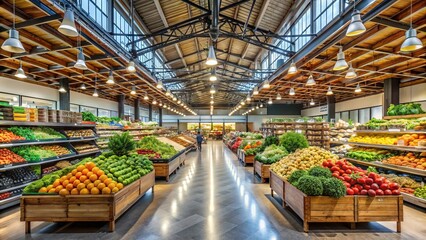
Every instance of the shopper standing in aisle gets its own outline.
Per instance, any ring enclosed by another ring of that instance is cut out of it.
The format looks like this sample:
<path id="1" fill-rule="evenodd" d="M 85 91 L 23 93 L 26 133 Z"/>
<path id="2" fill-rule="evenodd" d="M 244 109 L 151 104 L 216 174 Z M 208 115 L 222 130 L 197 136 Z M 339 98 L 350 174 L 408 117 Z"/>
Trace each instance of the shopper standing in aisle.
<path id="1" fill-rule="evenodd" d="M 197 143 L 198 147 L 198 150 L 201 151 L 201 148 L 203 140 L 204 139 L 200 131 L 199 130 L 196 136 Z"/>

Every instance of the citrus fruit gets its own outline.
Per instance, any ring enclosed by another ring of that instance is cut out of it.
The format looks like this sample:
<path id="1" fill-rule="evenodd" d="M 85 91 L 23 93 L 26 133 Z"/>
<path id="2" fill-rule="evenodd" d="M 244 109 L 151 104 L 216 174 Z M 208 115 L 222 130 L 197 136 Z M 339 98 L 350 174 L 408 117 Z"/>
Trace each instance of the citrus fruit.
<path id="1" fill-rule="evenodd" d="M 56 189 L 54 188 L 53 188 L 49 190 L 48 193 L 56 193 Z"/>
<path id="2" fill-rule="evenodd" d="M 78 180 L 82 175 L 82 173 L 81 172 L 77 172 L 75 176 Z"/>
<path id="3" fill-rule="evenodd" d="M 86 188 L 84 188 L 80 190 L 80 195 L 86 195 L 90 194 L 89 190 Z"/>
<path id="4" fill-rule="evenodd" d="M 125 186 L 121 183 L 119 183 L 116 185 L 119 190 L 120 190 Z"/>
<path id="5" fill-rule="evenodd" d="M 70 191 L 74 188 L 73 184 L 69 183 L 70 184 L 67 184 L 65 188 L 69 191 Z"/>
<path id="6" fill-rule="evenodd" d="M 79 183 L 80 184 L 81 183 L 80 180 L 79 181 L 78 179 L 74 181 L 73 184 L 74 187 L 77 187 Z"/>
<path id="7" fill-rule="evenodd" d="M 68 180 L 73 176 L 72 173 L 68 173 L 66 176 Z"/>
<path id="8" fill-rule="evenodd" d="M 85 165 L 85 167 L 91 171 L 95 166 L 96 165 L 92 162 L 87 162 Z"/>
<path id="9" fill-rule="evenodd" d="M 69 183 L 69 180 L 65 180 L 62 182 L 62 186 L 66 187 Z"/>
<path id="10" fill-rule="evenodd" d="M 60 185 L 55 188 L 55 192 L 57 193 L 61 192 L 59 191 L 65 188 L 61 185 Z"/>
<path id="11" fill-rule="evenodd" d="M 100 176 L 104 175 L 104 171 L 100 170 L 98 170 L 96 174 L 99 176 Z"/>
<path id="12" fill-rule="evenodd" d="M 87 185 L 91 183 L 92 182 L 88 179 L 87 178 L 84 182 L 85 185 Z"/>
<path id="13" fill-rule="evenodd" d="M 55 188 L 61 184 L 60 182 L 61 181 L 57 179 L 57 180 L 54 181 L 53 186 Z"/>
<path id="14" fill-rule="evenodd" d="M 47 192 L 53 188 L 53 185 L 49 185 L 45 188 L 47 188 Z"/>
<path id="15" fill-rule="evenodd" d="M 96 180 L 94 181 L 94 185 L 96 188 L 98 184 L 102 182 L 100 180 Z"/>
<path id="16" fill-rule="evenodd" d="M 69 181 L 71 183 L 73 183 L 77 178 L 74 176 L 70 178 Z"/>
<path id="17" fill-rule="evenodd" d="M 62 189 L 59 191 L 59 195 L 65 196 L 63 195 L 68 195 L 71 193 L 66 189 Z"/>
<path id="18" fill-rule="evenodd" d="M 79 193 L 78 189 L 74 188 L 73 188 L 70 193 L 72 195 L 79 195 Z"/>
<path id="19" fill-rule="evenodd" d="M 85 168 L 85 166 L 84 165 L 80 165 L 76 168 L 78 172 L 82 172 Z"/>
<path id="20" fill-rule="evenodd" d="M 94 184 L 92 183 L 90 183 L 86 185 L 87 189 L 90 190 L 93 188 L 94 188 Z"/>
<path id="21" fill-rule="evenodd" d="M 103 182 L 104 180 L 108 178 L 106 175 L 99 175 L 101 176 L 97 175 L 99 176 L 99 180 Z M 100 169 L 100 171 L 101 171 L 101 170 Z M 98 172 L 99 172 L 99 171 L 98 170 Z"/>
<path id="22" fill-rule="evenodd" d="M 75 176 L 78 171 L 76 170 L 78 169 L 75 169 L 71 171 L 72 175 Z"/>
<path id="23" fill-rule="evenodd" d="M 77 185 L 77 189 L 80 191 L 85 188 L 85 184 L 83 183 L 81 183 Z"/>
<path id="24" fill-rule="evenodd" d="M 107 187 L 104 187 L 102 190 L 102 194 L 110 194 L 111 193 L 111 189 Z"/>
<path id="25" fill-rule="evenodd" d="M 87 176 L 87 173 L 90 171 L 88 169 L 84 169 L 83 171 L 82 169 L 82 174 Z"/>
<path id="26" fill-rule="evenodd" d="M 91 175 L 94 175 L 94 173 L 89 171 L 86 175 L 86 176 L 90 178 Z"/>
<path id="27" fill-rule="evenodd" d="M 46 187 L 41 187 L 43 188 L 40 188 L 38 192 L 41 193 L 47 193 L 48 191 Z"/>
<path id="28" fill-rule="evenodd" d="M 96 174 L 97 174 L 97 170 L 98 171 L 101 169 L 97 167 L 95 167 L 91 169 L 92 172 Z"/>
<path id="29" fill-rule="evenodd" d="M 118 187 L 113 187 L 115 188 L 112 188 L 111 192 L 114 193 L 118 192 L 119 191 Z"/>
<path id="30" fill-rule="evenodd" d="M 100 193 L 99 189 L 95 187 L 94 187 L 90 190 L 91 194 L 94 194 L 95 195 Z"/>
<path id="31" fill-rule="evenodd" d="M 111 182 L 112 184 L 112 179 L 108 178 L 104 180 L 103 183 L 108 186 Z"/>
<path id="32" fill-rule="evenodd" d="M 82 182 L 83 182 L 88 179 L 87 176 L 83 175 L 78 179 Z"/>
<path id="33" fill-rule="evenodd" d="M 98 189 L 101 190 L 107 186 L 103 183 L 99 183 L 97 186 Z"/>
<path id="34" fill-rule="evenodd" d="M 93 182 L 95 182 L 98 178 L 98 176 L 97 175 L 92 173 L 93 174 L 89 176 L 89 179 Z"/>
<path id="35" fill-rule="evenodd" d="M 62 182 L 66 180 L 67 180 L 67 176 L 63 176 L 60 178 L 60 182 Z"/>
<path id="36" fill-rule="evenodd" d="M 109 185 L 108 183 L 108 188 L 112 189 L 116 187 L 116 184 L 112 183 L 110 183 Z"/>

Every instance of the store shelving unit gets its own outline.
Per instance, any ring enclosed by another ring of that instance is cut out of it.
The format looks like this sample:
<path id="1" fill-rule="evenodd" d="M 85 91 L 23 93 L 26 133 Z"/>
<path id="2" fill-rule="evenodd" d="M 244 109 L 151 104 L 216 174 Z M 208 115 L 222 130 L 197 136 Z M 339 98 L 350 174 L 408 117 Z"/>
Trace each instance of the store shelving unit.
<path id="1" fill-rule="evenodd" d="M 29 122 L 7 121 L 0 121 L 0 127 L 10 127 L 14 126 L 25 127 L 50 127 L 60 132 L 67 130 L 90 129 L 95 130 L 95 124 L 71 124 L 43 122 Z M 72 149 L 74 153 L 60 156 L 36 162 L 30 162 L 18 164 L 13 164 L 0 166 L 0 174 L 15 169 L 33 166 L 41 166 L 61 161 L 81 158 L 98 154 L 101 151 L 95 151 L 78 154 L 74 149 Z M 67 147 L 72 147 L 69 143 L 90 142 L 95 142 L 99 137 L 95 135 L 94 137 L 63 139 L 57 139 L 38 141 L 24 141 L 8 143 L 1 143 L 0 148 L 8 148 L 20 146 L 40 145 L 55 144 L 68 144 Z M 0 200 L 0 210 L 16 204 L 19 203 L 20 194 L 9 197 L 10 198 Z M 31 182 L 23 182 L 25 183 L 16 184 L 8 188 L 0 190 L 0 194 L 22 189 Z"/>
<path id="2" fill-rule="evenodd" d="M 268 123 L 263 123 L 261 129 L 260 129 L 265 137 L 270 136 L 279 135 L 283 134 L 287 132 L 296 132 L 301 133 L 305 135 L 308 141 L 311 146 L 316 146 L 328 149 L 330 148 L 330 128 L 328 123 L 318 122 L 306 123 L 308 122 L 272 122 Z"/>

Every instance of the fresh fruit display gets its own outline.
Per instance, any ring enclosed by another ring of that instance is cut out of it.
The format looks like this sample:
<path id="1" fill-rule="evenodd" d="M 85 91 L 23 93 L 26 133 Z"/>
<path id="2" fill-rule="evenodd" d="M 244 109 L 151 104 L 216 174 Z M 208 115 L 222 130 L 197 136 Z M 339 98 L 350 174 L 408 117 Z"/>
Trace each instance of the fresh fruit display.
<path id="1" fill-rule="evenodd" d="M 56 167 L 60 169 L 67 168 L 65 167 L 70 167 L 72 164 L 68 161 L 60 161 L 56 163 L 55 166 Z"/>
<path id="2" fill-rule="evenodd" d="M 411 178 L 406 176 L 400 176 L 393 174 L 382 174 L 380 175 L 388 179 L 389 181 L 397 183 L 403 188 L 407 188 L 414 189 L 421 187 L 421 184 L 417 182 Z"/>
<path id="3" fill-rule="evenodd" d="M 409 103 L 405 104 L 397 104 L 399 105 L 390 104 L 389 108 L 387 110 L 387 115 L 390 116 L 407 115 L 420 114 L 425 113 L 421 107 L 421 104 L 415 103 Z"/>
<path id="4" fill-rule="evenodd" d="M 12 197 L 17 196 L 22 194 L 22 187 L 21 189 L 17 189 L 7 192 L 0 194 L 0 200 L 4 200 Z"/>
<path id="5" fill-rule="evenodd" d="M 129 134 L 130 133 L 126 132 L 121 134 L 116 134 L 110 138 L 109 137 L 108 147 L 115 155 L 122 156 L 127 154 L 131 151 L 135 149 L 135 145 L 136 145 L 132 138 Z"/>
<path id="6" fill-rule="evenodd" d="M 424 119 L 395 119 L 387 120 L 377 119 L 373 118 L 368 122 L 362 125 L 357 126 L 357 130 L 386 130 L 390 129 L 411 130 L 424 130 L 426 127 L 426 123 Z"/>
<path id="7" fill-rule="evenodd" d="M 343 182 L 346 187 L 346 195 L 367 195 L 371 197 L 383 195 L 400 195 L 400 186 L 396 183 L 392 182 L 376 173 L 372 172 L 368 172 L 358 167 L 356 167 L 351 164 L 344 159 L 335 162 L 328 160 L 323 162 L 322 166 L 329 169 L 332 173 L 332 176 L 343 181 Z"/>
<path id="8" fill-rule="evenodd" d="M 0 143 L 9 143 L 11 142 L 25 140 L 25 138 L 14 134 L 14 133 L 8 130 L 4 129 L 0 129 Z"/>
<path id="9" fill-rule="evenodd" d="M 150 159 L 161 159 L 161 154 L 158 153 L 152 150 L 142 149 L 137 149 L 136 152 L 141 155 L 143 155 Z"/>
<path id="10" fill-rule="evenodd" d="M 420 153 L 419 154 L 410 152 L 405 154 L 398 156 L 391 157 L 382 161 L 383 163 L 402 166 L 414 168 L 422 170 L 426 170 L 426 152 Z"/>
<path id="11" fill-rule="evenodd" d="M 62 146 L 58 145 L 45 145 L 41 146 L 41 149 L 48 151 L 52 151 L 53 152 L 58 156 L 70 154 L 73 153 L 70 150 Z"/>
<path id="12" fill-rule="evenodd" d="M 40 140 L 57 139 L 61 139 L 65 138 L 65 136 L 51 128 L 43 127 L 30 128 L 24 127 L 12 127 L 8 129 L 8 130 L 19 136 L 23 137 L 27 140 Z"/>
<path id="13" fill-rule="evenodd" d="M 13 147 L 11 150 L 18 155 L 23 157 L 26 161 L 31 162 L 38 162 L 48 158 L 54 157 L 62 155 L 71 153 L 71 151 L 61 146 L 57 145 L 45 145 L 41 146 L 25 146 Z"/>
<path id="14" fill-rule="evenodd" d="M 419 141 L 426 140 L 426 134 L 405 134 L 397 138 L 398 141 L 394 143 L 398 145 L 411 146 L 417 146 L 419 145 Z"/>
<path id="15" fill-rule="evenodd" d="M 347 157 L 359 160 L 368 162 L 382 160 L 382 159 L 386 159 L 395 155 L 395 154 L 392 153 L 386 150 L 377 149 L 369 148 L 354 148 L 348 151 L 346 155 Z"/>
<path id="16" fill-rule="evenodd" d="M 359 135 L 351 137 L 349 140 L 349 142 L 360 143 L 372 144 L 389 145 L 394 145 L 397 140 L 397 136 L 395 135 L 382 135 L 384 136 L 379 135 L 367 134 L 362 134 L 364 135 Z"/>
<path id="17" fill-rule="evenodd" d="M 297 149 L 306 148 L 309 146 L 308 142 L 306 138 L 303 134 L 293 132 L 289 132 L 280 136 L 280 145 L 286 148 L 286 150 L 290 153 L 292 153 L 296 151 Z"/>
<path id="18" fill-rule="evenodd" d="M 346 154 L 353 148 L 349 145 L 345 144 L 344 145 L 336 146 L 331 148 L 330 151 L 334 154 L 339 155 L 337 156 L 342 157 L 346 156 Z"/>
<path id="19" fill-rule="evenodd" d="M 7 165 L 15 163 L 25 163 L 26 161 L 24 158 L 16 154 L 10 150 L 8 149 L 2 148 L 4 149 L 0 149 L 0 166 L 3 165 Z"/>
<path id="20" fill-rule="evenodd" d="M 421 187 L 417 188 L 414 192 L 414 196 L 424 199 L 426 199 L 426 186 Z"/>
<path id="21" fill-rule="evenodd" d="M 42 170 L 42 174 L 45 175 L 56 171 L 60 169 L 59 168 L 55 166 L 51 166 L 49 167 L 43 168 Z"/>
<path id="22" fill-rule="evenodd" d="M 81 153 L 85 153 L 90 152 L 97 151 L 100 149 L 95 145 L 87 143 L 73 143 L 72 145 L 76 151 L 80 154 Z"/>
<path id="23" fill-rule="evenodd" d="M 284 179 L 287 179 L 294 171 L 299 170 L 307 170 L 314 166 L 320 166 L 324 160 L 330 159 L 335 162 L 338 158 L 337 156 L 326 150 L 318 147 L 310 147 L 296 150 L 295 152 L 288 155 L 284 157 L 278 162 L 272 164 L 270 169 L 280 176 Z"/>
<path id="24" fill-rule="evenodd" d="M 255 160 L 260 162 L 264 164 L 271 164 L 276 162 L 280 160 L 284 157 L 288 155 L 288 153 L 286 149 L 284 147 L 275 145 L 276 144 L 273 144 L 269 146 L 265 148 L 265 149 L 262 153 L 258 153 L 255 158 Z"/>
<path id="25" fill-rule="evenodd" d="M 243 141 L 243 139 L 239 137 L 238 137 L 234 140 L 236 141 L 230 144 L 232 144 L 231 149 L 234 150 L 238 149 L 242 143 Z"/>
<path id="26" fill-rule="evenodd" d="M 93 131 L 90 129 L 80 129 L 78 130 L 66 130 L 64 131 L 68 138 L 78 138 L 93 137 L 95 136 Z"/>
<path id="27" fill-rule="evenodd" d="M 251 149 L 258 148 L 263 144 L 262 141 L 256 141 L 252 142 L 247 142 L 247 143 L 243 148 L 243 150 L 247 150 Z M 242 145 L 244 145 L 243 143 Z"/>
<path id="28" fill-rule="evenodd" d="M 38 179 L 37 175 L 28 167 L 23 167 L 25 168 L 20 168 L 14 169 L 1 173 L 0 174 L 0 190 L 10 188 L 16 186 L 18 186 L 31 181 Z"/>
<path id="29" fill-rule="evenodd" d="M 143 138 L 138 142 L 137 143 L 137 148 L 143 150 L 152 150 L 157 153 L 161 155 L 161 158 L 165 159 L 169 159 L 171 158 L 178 153 L 174 147 L 172 145 L 159 141 L 156 137 L 152 136 L 147 136 Z"/>

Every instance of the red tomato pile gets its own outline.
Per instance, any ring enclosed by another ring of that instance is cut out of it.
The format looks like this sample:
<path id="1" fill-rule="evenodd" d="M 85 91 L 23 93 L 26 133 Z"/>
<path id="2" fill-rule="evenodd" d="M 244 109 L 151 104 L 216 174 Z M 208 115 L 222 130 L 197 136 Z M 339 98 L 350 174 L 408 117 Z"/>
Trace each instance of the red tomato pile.
<path id="1" fill-rule="evenodd" d="M 372 197 L 376 196 L 387 195 L 400 195 L 399 184 L 391 182 L 378 174 L 372 172 L 368 173 L 367 171 L 360 168 L 353 166 L 344 159 L 338 161 L 334 163 L 330 160 L 324 161 L 322 165 L 327 168 L 331 170 L 333 177 L 337 178 L 343 181 L 347 189 L 347 195 L 367 195 Z"/>

